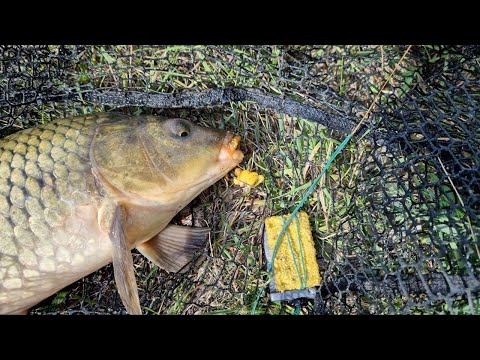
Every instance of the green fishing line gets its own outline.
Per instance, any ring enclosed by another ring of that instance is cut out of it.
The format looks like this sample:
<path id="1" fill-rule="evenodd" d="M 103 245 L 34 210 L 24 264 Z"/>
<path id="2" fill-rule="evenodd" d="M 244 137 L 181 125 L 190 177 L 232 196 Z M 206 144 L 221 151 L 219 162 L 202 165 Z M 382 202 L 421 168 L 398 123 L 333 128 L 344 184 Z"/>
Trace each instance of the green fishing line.
<path id="1" fill-rule="evenodd" d="M 289 233 L 287 230 L 286 234 L 287 236 L 287 240 L 290 251 L 292 257 L 299 281 L 301 290 L 302 289 L 304 289 L 306 283 L 304 284 L 297 262 L 294 250 L 291 242 L 291 238 Z M 302 270 L 305 271 L 305 264 L 302 252 L 301 254 L 302 266 Z M 297 223 L 297 231 L 299 235 L 298 222 L 298 217 L 296 217 Z M 300 238 L 298 238 L 300 248 L 301 250 L 301 247 Z M 282 221 L 284 221 L 283 216 L 282 217 Z"/>
<path id="2" fill-rule="evenodd" d="M 272 254 L 270 265 L 268 268 L 268 272 L 272 272 L 275 258 L 282 238 L 286 230 L 293 219 L 305 203 L 309 196 L 311 194 L 322 177 L 329 168 L 335 159 L 348 143 L 355 133 L 353 132 L 347 136 L 337 148 L 327 161 L 325 165 L 320 173 L 315 179 L 306 192 L 299 203 L 295 208 L 287 220 L 284 224 L 275 244 Z M 261 288 L 260 288 L 255 301 L 252 307 L 251 314 L 255 314 L 256 309 L 259 301 L 267 285 L 265 285 Z M 306 271 L 304 271 L 305 279 L 306 283 Z M 301 253 L 303 263 L 303 252 Z M 299 237 L 299 230 L 297 229 Z"/>
<path id="3" fill-rule="evenodd" d="M 323 175 L 328 169 L 333 161 L 336 157 L 343 149 L 347 144 L 352 137 L 354 133 L 350 133 L 338 147 L 328 160 L 320 173 L 307 190 L 305 194 L 290 216 L 284 224 L 277 239 L 272 255 L 271 263 L 268 271 L 272 271 L 275 258 L 278 248 L 280 244 L 280 241 L 284 234 L 287 228 L 300 209 L 304 204 L 320 180 Z"/>
<path id="4" fill-rule="evenodd" d="M 300 257 L 302 265 L 303 281 L 303 285 L 301 280 L 301 289 L 305 289 L 307 285 L 307 278 L 306 265 L 303 250 L 303 245 L 301 241 L 300 228 L 298 216 L 295 216 L 297 233 L 297 238 L 298 240 Z"/>

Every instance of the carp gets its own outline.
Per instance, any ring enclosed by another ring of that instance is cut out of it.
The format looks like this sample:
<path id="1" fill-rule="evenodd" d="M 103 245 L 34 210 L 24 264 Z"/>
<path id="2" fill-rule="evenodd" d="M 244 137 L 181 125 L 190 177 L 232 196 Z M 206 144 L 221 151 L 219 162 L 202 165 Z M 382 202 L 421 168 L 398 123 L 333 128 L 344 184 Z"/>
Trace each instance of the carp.
<path id="1" fill-rule="evenodd" d="M 169 272 L 179 272 L 192 260 L 193 254 L 204 244 L 210 229 L 178 226 L 169 223 L 176 214 L 204 190 L 223 177 L 241 162 L 244 155 L 238 148 L 240 137 L 227 131 L 198 126 L 184 119 L 153 116 L 131 116 L 115 113 L 99 113 L 62 119 L 15 133 L 0 140 L 0 314 L 24 314 L 30 308 L 70 284 L 112 262 L 116 286 L 128 314 L 142 314 L 135 277 L 131 250 L 135 248 L 156 265 Z"/>

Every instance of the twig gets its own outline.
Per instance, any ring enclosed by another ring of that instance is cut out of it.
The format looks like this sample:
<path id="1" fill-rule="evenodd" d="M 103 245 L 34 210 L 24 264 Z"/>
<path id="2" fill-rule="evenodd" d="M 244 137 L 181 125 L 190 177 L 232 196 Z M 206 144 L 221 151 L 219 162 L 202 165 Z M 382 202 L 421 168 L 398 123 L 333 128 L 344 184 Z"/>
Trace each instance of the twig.
<path id="1" fill-rule="evenodd" d="M 465 208 L 465 205 L 457 189 L 452 180 L 445 167 L 443 163 L 439 157 L 437 157 L 438 160 L 442 168 L 455 192 L 458 199 L 463 207 Z M 477 255 L 480 259 L 480 252 L 477 244 L 477 240 L 472 226 L 470 217 L 468 213 L 467 214 L 467 220 L 469 228 L 470 232 L 471 230 L 472 237 L 474 241 L 474 245 L 476 249 Z"/>

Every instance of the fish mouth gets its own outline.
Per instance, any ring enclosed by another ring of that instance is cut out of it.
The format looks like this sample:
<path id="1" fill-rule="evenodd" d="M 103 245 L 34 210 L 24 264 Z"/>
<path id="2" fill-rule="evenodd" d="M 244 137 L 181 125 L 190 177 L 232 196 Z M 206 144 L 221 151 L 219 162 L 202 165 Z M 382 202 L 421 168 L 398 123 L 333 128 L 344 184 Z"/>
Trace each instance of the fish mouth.
<path id="1" fill-rule="evenodd" d="M 219 160 L 221 162 L 229 162 L 233 161 L 236 165 L 240 163 L 243 159 L 244 155 L 242 151 L 237 148 L 240 142 L 241 138 L 239 135 L 235 135 L 228 131 L 223 141 L 222 146 L 220 151 Z"/>

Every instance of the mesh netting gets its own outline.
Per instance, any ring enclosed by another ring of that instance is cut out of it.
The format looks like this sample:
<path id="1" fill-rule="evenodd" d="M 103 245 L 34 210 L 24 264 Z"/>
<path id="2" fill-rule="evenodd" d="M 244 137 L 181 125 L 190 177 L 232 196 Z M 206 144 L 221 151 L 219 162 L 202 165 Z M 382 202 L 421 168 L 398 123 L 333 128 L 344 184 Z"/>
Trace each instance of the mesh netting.
<path id="1" fill-rule="evenodd" d="M 378 93 L 406 50 L 404 46 L 2 46 L 0 49 L 0 136 L 62 117 L 101 111 L 120 111 L 132 114 L 155 114 L 182 117 L 204 125 L 233 130 L 242 136 L 242 148 L 246 155 L 242 166 L 265 175 L 265 183 L 251 190 L 232 185 L 231 175 L 209 188 L 173 219 L 176 224 L 211 227 L 211 238 L 199 258 L 184 274 L 167 274 L 133 251 L 141 304 L 151 313 L 251 313 L 330 313 L 334 314 L 391 313 L 480 313 L 480 243 L 480 122 L 479 118 L 480 88 L 480 46 L 413 46 L 386 87 Z M 261 290 L 269 279 L 263 252 L 263 218 L 291 212 L 341 141 L 353 130 L 378 94 L 378 101 L 359 132 L 341 152 L 302 208 L 309 213 L 322 279 L 315 300 L 274 303 Z M 112 266 L 107 266 L 37 305 L 33 313 L 125 313 L 114 284 Z"/>

